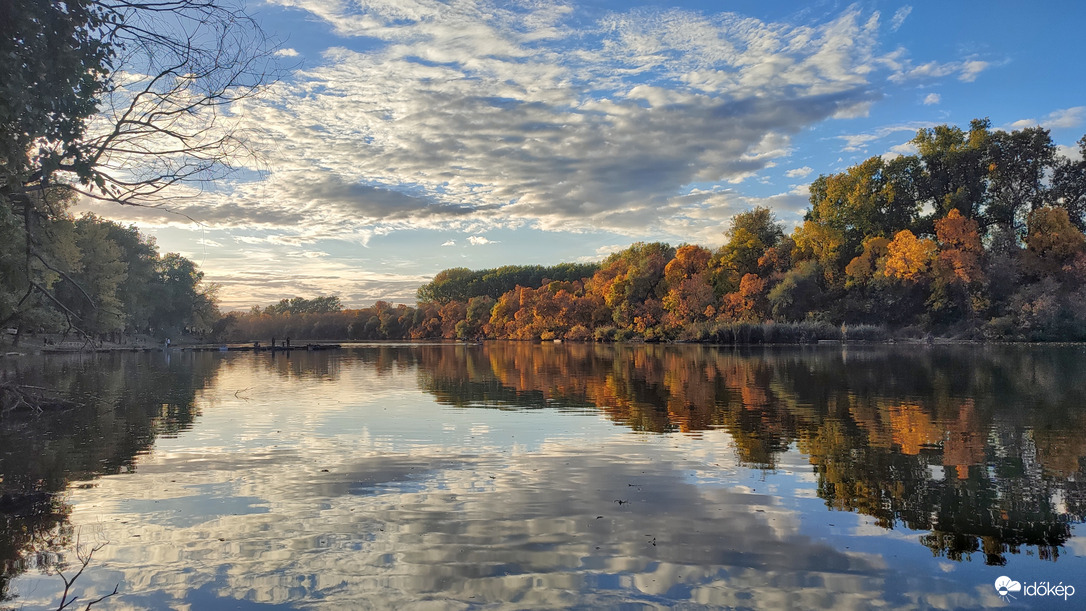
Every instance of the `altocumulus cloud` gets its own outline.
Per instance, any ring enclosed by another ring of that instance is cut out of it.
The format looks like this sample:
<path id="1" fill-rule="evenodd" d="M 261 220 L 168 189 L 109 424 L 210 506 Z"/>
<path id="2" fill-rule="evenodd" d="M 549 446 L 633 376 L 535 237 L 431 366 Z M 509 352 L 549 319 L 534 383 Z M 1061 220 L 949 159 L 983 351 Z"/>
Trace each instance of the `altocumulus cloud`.
<path id="1" fill-rule="evenodd" d="M 608 14 L 589 23 L 570 5 L 545 0 L 505 3 L 470 0 L 449 4 L 428 0 L 406 3 L 384 0 L 268 0 L 311 13 L 344 39 L 365 39 L 364 49 L 327 48 L 317 67 L 297 71 L 265 97 L 237 105 L 232 111 L 252 128 L 266 178 L 261 182 L 237 180 L 179 210 L 212 227 L 278 227 L 299 242 L 335 236 L 364 242 L 371 236 L 407 228 L 457 229 L 476 233 L 494 228 L 527 226 L 545 230 L 608 230 L 635 237 L 652 231 L 688 239 L 718 226 L 748 202 L 724 188 L 756 175 L 788 155 L 791 136 L 829 118 L 861 115 L 878 97 L 883 82 L 939 76 L 975 77 L 984 62 L 911 65 L 900 50 L 880 52 L 879 30 L 898 26 L 908 12 L 898 12 L 890 26 L 880 25 L 880 15 L 853 8 L 815 26 L 769 23 L 729 13 L 639 10 Z M 142 211 L 144 221 L 178 222 L 177 217 Z M 789 192 L 786 213 L 800 200 Z"/>

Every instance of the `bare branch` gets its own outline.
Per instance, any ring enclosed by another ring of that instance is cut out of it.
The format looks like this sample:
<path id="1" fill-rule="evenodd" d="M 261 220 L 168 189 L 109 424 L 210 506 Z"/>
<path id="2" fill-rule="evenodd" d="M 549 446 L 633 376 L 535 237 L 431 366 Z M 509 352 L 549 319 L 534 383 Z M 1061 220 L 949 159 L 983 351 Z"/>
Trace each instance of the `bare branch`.
<path id="1" fill-rule="evenodd" d="M 109 542 L 98 543 L 85 552 L 77 539 L 75 546 L 76 557 L 80 565 L 77 572 L 69 578 L 58 568 L 56 572 L 61 578 L 65 585 L 57 611 L 62 611 L 76 602 L 79 597 L 73 594 L 69 597 L 72 587 L 76 581 L 85 571 L 93 558 L 93 554 L 105 547 Z M 119 589 L 119 583 L 113 591 L 87 603 L 86 609 L 90 609 L 93 605 L 117 594 Z"/>

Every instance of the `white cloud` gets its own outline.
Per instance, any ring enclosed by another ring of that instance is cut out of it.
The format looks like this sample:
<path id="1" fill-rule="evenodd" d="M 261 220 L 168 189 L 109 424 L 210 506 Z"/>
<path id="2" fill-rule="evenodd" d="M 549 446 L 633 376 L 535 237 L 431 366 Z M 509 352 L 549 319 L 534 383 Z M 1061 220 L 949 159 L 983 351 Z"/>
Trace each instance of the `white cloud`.
<path id="1" fill-rule="evenodd" d="M 930 93 L 924 98 L 923 103 L 925 105 L 935 105 L 941 103 L 941 96 L 936 93 Z"/>
<path id="2" fill-rule="evenodd" d="M 902 26 L 909 15 L 913 10 L 912 6 L 907 5 L 898 9 L 892 17 L 890 27 L 891 31 L 897 31 Z"/>
<path id="3" fill-rule="evenodd" d="M 487 238 L 484 236 L 471 235 L 467 239 L 469 243 L 474 246 L 484 245 L 496 243 L 496 242 Z"/>
<path id="4" fill-rule="evenodd" d="M 958 80 L 965 82 L 974 82 L 979 74 L 993 65 L 991 62 L 979 60 L 962 61 L 940 62 L 932 61 L 916 66 L 911 65 L 908 61 L 896 63 L 896 71 L 890 78 L 891 82 L 920 81 L 931 81 L 957 75 Z"/>
<path id="5" fill-rule="evenodd" d="M 1033 118 L 1017 120 L 1004 127 L 1004 129 L 1017 130 L 1038 126 L 1048 129 L 1071 128 L 1080 126 L 1086 118 L 1086 106 L 1078 106 L 1065 109 L 1060 109 L 1052 112 L 1040 119 L 1033 119 Z"/>
<path id="6" fill-rule="evenodd" d="M 1073 161 L 1080 161 L 1083 159 L 1082 154 L 1082 150 L 1079 146 L 1057 145 L 1057 154 Z"/>
<path id="7" fill-rule="evenodd" d="M 1079 106 L 1070 108 L 1059 110 L 1049 114 L 1044 120 L 1043 125 L 1049 128 L 1072 128 L 1080 126 L 1086 116 L 1086 106 Z"/>
<path id="8" fill-rule="evenodd" d="M 881 51 L 879 15 L 852 7 L 831 18 L 810 24 L 772 23 L 735 14 L 641 9 L 612 13 L 594 22 L 565 4 L 550 0 L 510 3 L 482 0 L 396 2 L 392 0 L 269 0 L 310 14 L 348 40 L 330 49 L 259 98 L 232 105 L 260 158 L 242 170 L 263 172 L 262 182 L 237 177 L 204 194 L 193 188 L 165 208 L 127 208 L 108 215 L 152 226 L 192 227 L 189 216 L 211 229 L 238 232 L 260 262 L 287 252 L 322 252 L 329 239 L 367 246 L 374 237 L 401 230 L 432 229 L 468 235 L 467 245 L 491 244 L 485 233 L 501 229 L 612 233 L 606 241 L 641 238 L 717 242 L 730 216 L 758 204 L 776 206 L 781 219 L 793 223 L 807 203 L 805 194 L 789 192 L 766 198 L 745 197 L 724 187 L 761 178 L 793 153 L 792 137 L 830 119 L 865 116 L 880 97 L 884 81 L 973 77 L 988 65 L 979 60 L 911 65 L 904 50 Z M 918 129 L 910 125 L 841 137 L 848 151 L 857 151 L 897 131 Z M 344 269 L 323 282 L 364 298 L 377 283 L 350 280 Z M 310 277 L 322 276 L 331 257 L 314 257 Z M 789 179 L 804 179 L 816 170 L 805 166 L 784 172 Z M 904 7 L 890 19 L 890 28 L 899 28 L 909 13 Z M 236 278 L 235 269 L 223 264 L 221 272 Z M 407 293 L 397 284 L 393 295 Z"/>
<path id="9" fill-rule="evenodd" d="M 595 249 L 594 254 L 580 257 L 577 260 L 584 263 L 592 263 L 601 261 L 613 253 L 618 252 L 630 246 L 630 244 L 612 244 L 601 246 Z"/>
<path id="10" fill-rule="evenodd" d="M 889 151 L 896 156 L 905 155 L 912 155 L 918 153 L 919 151 L 918 147 L 910 140 L 890 147 Z"/>
<path id="11" fill-rule="evenodd" d="M 855 134 L 847 134 L 836 137 L 846 142 L 842 152 L 860 152 L 865 151 L 868 145 L 889 136 L 903 131 L 915 133 L 922 128 L 928 127 L 930 124 L 923 122 L 910 122 L 910 123 L 891 125 L 881 127 L 871 132 Z"/>
<path id="12" fill-rule="evenodd" d="M 829 118 L 862 115 L 877 96 L 869 79 L 883 62 L 877 51 L 877 19 L 852 8 L 827 23 L 799 26 L 764 22 L 731 14 L 637 11 L 608 16 L 593 27 L 574 30 L 569 7 L 543 1 L 518 8 L 484 2 L 465 2 L 450 6 L 422 1 L 410 4 L 364 1 L 350 9 L 346 3 L 291 0 L 290 4 L 329 22 L 341 36 L 369 36 L 385 42 L 365 52 L 339 48 L 326 50 L 321 66 L 296 73 L 294 79 L 274 88 L 270 99 L 240 104 L 235 111 L 256 131 L 269 176 L 261 185 L 238 183 L 213 213 L 186 209 L 204 223 L 308 227 L 313 238 L 409 228 L 478 229 L 529 224 L 542 229 L 640 231 L 661 215 L 681 213 L 674 196 L 692 183 L 733 183 L 755 176 L 790 153 L 792 135 Z"/>
<path id="13" fill-rule="evenodd" d="M 973 82 L 982 71 L 988 68 L 992 64 L 984 61 L 974 60 L 965 62 L 961 65 L 959 79 L 964 82 Z"/>
<path id="14" fill-rule="evenodd" d="M 275 51 L 274 55 L 282 57 L 297 57 L 301 54 L 296 50 L 292 48 L 282 48 Z"/>

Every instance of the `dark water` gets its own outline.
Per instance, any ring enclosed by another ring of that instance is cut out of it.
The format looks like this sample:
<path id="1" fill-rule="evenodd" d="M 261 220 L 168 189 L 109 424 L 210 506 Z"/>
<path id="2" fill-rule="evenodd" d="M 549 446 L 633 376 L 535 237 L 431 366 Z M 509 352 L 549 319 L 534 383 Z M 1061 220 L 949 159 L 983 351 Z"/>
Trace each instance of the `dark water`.
<path id="1" fill-rule="evenodd" d="M 0 360 L 3 379 L 60 389 L 84 407 L 0 420 L 0 608 L 56 608 L 66 575 L 77 569 L 76 551 L 103 544 L 73 588 L 82 598 L 120 591 L 94 609 L 433 608 L 981 608 L 1001 605 L 1072 609 L 1086 606 L 1086 351 L 1081 347 L 834 347 L 739 350 L 694 346 L 611 346 L 497 343 L 480 346 L 371 346 L 289 355 L 184 352 Z M 1070 597 L 1028 595 L 1030 584 L 1075 587 Z M 1003 575 L 1025 586 L 1003 601 L 992 584 Z"/>

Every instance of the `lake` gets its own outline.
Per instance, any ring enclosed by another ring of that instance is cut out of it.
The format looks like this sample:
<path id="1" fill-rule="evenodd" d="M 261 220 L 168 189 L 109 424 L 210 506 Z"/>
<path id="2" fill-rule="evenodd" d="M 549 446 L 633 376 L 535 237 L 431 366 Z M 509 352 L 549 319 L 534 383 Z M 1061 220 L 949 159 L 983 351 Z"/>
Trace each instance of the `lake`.
<path id="1" fill-rule="evenodd" d="M 99 547 L 72 589 L 83 600 L 119 591 L 93 609 L 502 608 L 981 608 L 1004 605 L 1054 609 L 1086 607 L 1086 348 L 1079 346 L 829 346 L 732 349 L 703 346 L 497 343 L 478 345 L 357 345 L 337 351 L 278 353 L 165 352 L 8 358 L 0 361 L 3 380 L 62 389 L 83 407 L 0 420 L 0 608 L 56 608 L 64 586 L 56 567 L 78 568 L 76 551 Z M 1002 576 L 1021 585 L 1001 597 L 994 584 Z"/>

